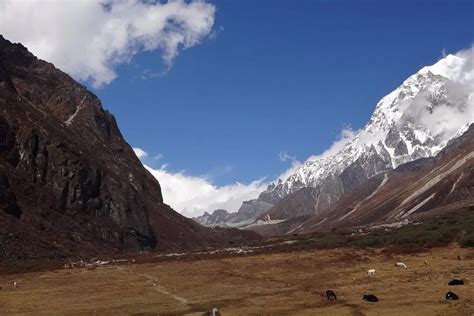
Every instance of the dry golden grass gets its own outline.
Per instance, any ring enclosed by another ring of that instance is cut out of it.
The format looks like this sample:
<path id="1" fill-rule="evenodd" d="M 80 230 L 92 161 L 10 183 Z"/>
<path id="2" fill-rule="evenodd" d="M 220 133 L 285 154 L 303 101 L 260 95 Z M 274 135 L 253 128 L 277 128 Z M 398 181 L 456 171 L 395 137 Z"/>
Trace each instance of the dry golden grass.
<path id="1" fill-rule="evenodd" d="M 474 280 L 474 255 L 471 250 L 452 247 L 433 249 L 425 253 L 395 256 L 389 259 L 378 250 L 356 250 L 350 249 L 320 250 L 197 260 L 178 260 L 156 263 L 114 265 L 99 267 L 95 270 L 73 269 L 0 276 L 0 315 L 32 314 L 41 315 L 63 314 L 72 315 L 113 315 L 200 314 L 217 306 L 224 315 L 273 314 L 318 315 L 474 315 L 474 286 L 469 283 L 463 286 L 448 286 L 447 282 L 454 277 L 460 277 L 467 281 Z M 338 296 L 338 302 L 328 302 L 323 294 L 327 287 L 332 288 Z M 368 303 L 362 300 L 362 296 L 366 291 L 379 296 L 379 303 Z M 450 290 L 460 295 L 460 301 L 446 302 L 443 295 Z M 409 266 L 407 270 L 394 267 L 396 261 L 403 261 Z M 377 277 L 368 277 L 366 271 L 371 268 L 377 269 Z M 18 288 L 13 288 L 13 281 L 18 281 Z M 463 260 L 456 259 L 459 254 Z"/>

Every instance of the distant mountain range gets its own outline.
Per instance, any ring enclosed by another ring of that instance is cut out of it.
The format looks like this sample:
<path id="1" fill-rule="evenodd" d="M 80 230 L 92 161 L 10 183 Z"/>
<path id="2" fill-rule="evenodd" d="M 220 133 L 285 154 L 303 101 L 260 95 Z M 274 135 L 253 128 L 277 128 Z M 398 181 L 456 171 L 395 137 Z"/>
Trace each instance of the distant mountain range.
<path id="1" fill-rule="evenodd" d="M 331 211 L 350 195 L 359 195 L 362 189 L 376 196 L 375 191 L 367 188 L 368 183 L 375 183 L 381 187 L 387 182 L 395 170 L 403 170 L 405 164 L 424 161 L 441 153 L 450 141 L 459 137 L 469 129 L 469 125 L 474 121 L 474 88 L 472 77 L 474 73 L 472 56 L 459 56 L 449 55 L 432 66 L 425 67 L 404 81 L 402 85 L 380 100 L 368 124 L 343 146 L 306 162 L 284 181 L 280 180 L 266 189 L 257 199 L 244 203 L 238 212 L 229 214 L 220 209 L 218 213 L 204 215 L 194 219 L 203 225 L 244 227 L 265 233 L 288 233 L 292 231 L 311 230 L 303 222 L 320 214 Z M 342 222 L 351 221 L 358 211 L 351 209 L 346 209 L 347 214 L 338 209 Z M 325 216 L 318 225 L 318 229 L 334 227 Z M 421 207 L 408 214 L 411 215 L 421 211 Z"/>

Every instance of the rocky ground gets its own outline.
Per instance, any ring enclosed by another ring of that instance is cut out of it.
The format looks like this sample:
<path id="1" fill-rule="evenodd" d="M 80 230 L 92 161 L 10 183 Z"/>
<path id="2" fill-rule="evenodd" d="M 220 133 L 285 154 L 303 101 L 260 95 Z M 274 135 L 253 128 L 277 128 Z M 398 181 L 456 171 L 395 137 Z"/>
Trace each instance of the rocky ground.
<path id="1" fill-rule="evenodd" d="M 127 315 L 200 314 L 217 306 L 224 315 L 253 314 L 363 315 L 472 315 L 474 311 L 474 288 L 470 281 L 474 280 L 474 253 L 472 249 L 451 245 L 410 254 L 397 254 L 383 248 L 366 250 L 344 249 L 265 253 L 258 254 L 234 250 L 227 253 L 208 253 L 204 255 L 187 255 L 151 256 L 100 265 L 67 269 L 63 268 L 26 273 L 4 270 L 0 276 L 0 314 L 10 315 L 29 314 L 69 314 Z M 333 289 L 339 297 L 336 302 L 327 301 L 324 292 L 327 287 Z M 377 303 L 369 303 L 362 300 L 363 293 L 373 293 L 381 300 Z M 467 281 L 465 286 L 448 286 L 447 282 L 456 276 Z M 452 291 L 459 295 L 460 301 L 446 301 L 444 297 L 447 291 Z M 367 277 L 367 270 L 373 268 L 378 271 L 375 277 Z M 407 263 L 408 269 L 394 267 L 396 261 Z"/>

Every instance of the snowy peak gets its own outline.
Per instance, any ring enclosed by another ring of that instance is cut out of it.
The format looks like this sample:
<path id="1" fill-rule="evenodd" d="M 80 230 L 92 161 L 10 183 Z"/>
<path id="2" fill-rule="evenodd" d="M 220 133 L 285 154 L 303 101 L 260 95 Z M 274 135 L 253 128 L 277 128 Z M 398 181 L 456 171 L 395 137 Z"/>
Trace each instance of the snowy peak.
<path id="1" fill-rule="evenodd" d="M 444 58 L 439 61 L 435 64 L 431 66 L 427 66 L 422 68 L 418 73 L 421 74 L 425 74 L 430 73 L 444 77 L 450 80 L 460 80 L 465 72 L 464 73 L 463 68 L 468 66 L 469 59 L 449 54 Z"/>
<path id="2" fill-rule="evenodd" d="M 425 67 L 407 79 L 397 88 L 378 102 L 372 116 L 366 126 L 355 134 L 340 150 L 307 161 L 286 180 L 268 188 L 260 197 L 273 203 L 305 187 L 321 188 L 321 196 L 328 202 L 335 200 L 338 196 L 364 179 L 368 179 L 388 169 L 392 169 L 402 164 L 421 158 L 434 156 L 445 147 L 449 140 L 462 134 L 474 120 L 474 78 L 472 50 L 462 56 L 449 55 L 431 66 Z M 331 193 L 326 192 L 329 186 Z M 329 194 L 326 198 L 324 192 Z"/>
<path id="3" fill-rule="evenodd" d="M 298 216 L 312 215 L 328 208 L 336 202 L 347 192 L 353 192 L 368 180 L 408 162 L 437 155 L 451 140 L 463 134 L 474 120 L 474 84 L 473 49 L 454 55 L 449 55 L 431 66 L 424 67 L 408 78 L 398 87 L 378 102 L 371 117 L 366 125 L 358 131 L 347 131 L 343 138 L 321 155 L 312 157 L 299 167 L 286 179 L 279 179 L 271 185 L 255 200 L 245 202 L 237 213 L 229 214 L 225 225 L 240 226 L 261 221 L 279 221 Z M 210 222 L 216 223 L 217 216 L 208 216 L 197 221 L 206 225 Z"/>

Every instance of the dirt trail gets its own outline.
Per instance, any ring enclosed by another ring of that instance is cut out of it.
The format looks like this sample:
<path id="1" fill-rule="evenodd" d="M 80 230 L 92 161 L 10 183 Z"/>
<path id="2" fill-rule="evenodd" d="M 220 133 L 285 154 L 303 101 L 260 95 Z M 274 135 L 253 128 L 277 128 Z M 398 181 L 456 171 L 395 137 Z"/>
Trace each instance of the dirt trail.
<path id="1" fill-rule="evenodd" d="M 142 277 L 147 280 L 147 283 L 151 285 L 153 289 L 165 295 L 167 295 L 171 297 L 175 300 L 182 303 L 182 304 L 191 309 L 191 307 L 188 300 L 184 298 L 174 294 L 170 292 L 163 286 L 159 284 L 157 279 L 150 275 L 145 273 L 139 273 L 133 272 L 125 268 L 121 267 L 117 267 L 117 269 L 126 273 L 128 273 L 136 275 Z"/>

